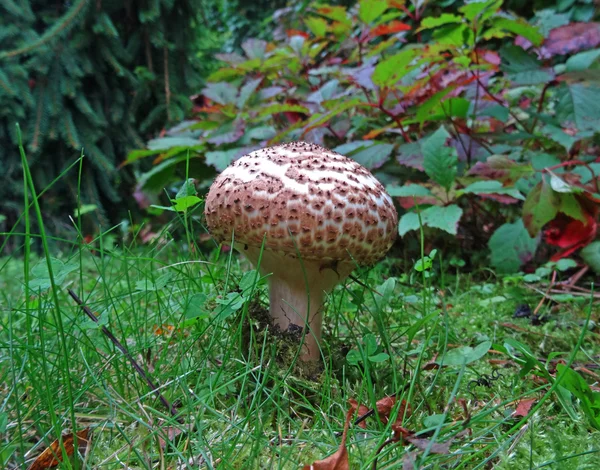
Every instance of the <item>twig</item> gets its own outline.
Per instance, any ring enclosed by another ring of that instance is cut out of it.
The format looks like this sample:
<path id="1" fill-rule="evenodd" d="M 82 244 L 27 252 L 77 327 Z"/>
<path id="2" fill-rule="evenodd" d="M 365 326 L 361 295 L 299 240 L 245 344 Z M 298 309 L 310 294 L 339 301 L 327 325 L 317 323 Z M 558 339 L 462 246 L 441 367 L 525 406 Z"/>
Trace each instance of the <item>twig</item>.
<path id="1" fill-rule="evenodd" d="M 140 365 L 135 360 L 128 351 L 105 326 L 101 326 L 101 330 L 115 346 L 118 349 L 124 354 L 134 368 L 161 402 L 169 411 L 174 418 L 178 414 L 177 410 L 158 390 L 158 388 L 146 374 Z M 73 290 L 68 289 L 69 294 L 81 308 L 90 319 L 96 323 L 100 323 L 98 319 L 94 314 L 82 301 Z M 182 422 L 180 418 L 177 418 L 178 422 Z"/>
<path id="2" fill-rule="evenodd" d="M 544 296 L 540 301 L 533 312 L 533 316 L 536 317 L 539 311 L 543 305 L 548 294 L 554 286 L 555 285 L 557 272 L 553 270 L 552 278 Z"/>
<path id="3" fill-rule="evenodd" d="M 600 298 L 600 293 L 582 292 L 572 292 L 566 291 L 562 289 L 552 289 L 548 292 L 555 294 L 569 294 L 575 296 L 591 297 L 596 298 Z"/>

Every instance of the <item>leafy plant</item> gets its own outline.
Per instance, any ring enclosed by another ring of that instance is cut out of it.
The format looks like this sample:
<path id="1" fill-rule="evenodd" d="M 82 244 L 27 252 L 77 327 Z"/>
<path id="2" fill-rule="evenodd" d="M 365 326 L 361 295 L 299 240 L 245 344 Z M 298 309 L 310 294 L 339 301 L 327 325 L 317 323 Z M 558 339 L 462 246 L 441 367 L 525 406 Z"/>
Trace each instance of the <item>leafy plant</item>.
<path id="1" fill-rule="evenodd" d="M 211 75 L 196 104 L 194 118 L 169 131 L 167 136 L 148 142 L 148 149 L 130 153 L 128 163 L 153 155 L 157 164 L 150 173 L 155 188 L 180 177 L 186 151 L 203 164 L 219 172 L 242 154 L 272 143 L 301 139 L 323 144 L 358 161 L 379 176 L 403 210 L 398 229 L 403 238 L 415 237 L 421 223 L 430 237 L 453 235 L 457 252 L 488 244 L 491 264 L 501 271 L 517 271 L 534 260 L 558 259 L 580 253 L 588 264 L 597 270 L 597 249 L 584 249 L 595 241 L 600 198 L 596 135 L 600 127 L 600 86 L 597 78 L 600 38 L 599 23 L 569 23 L 570 15 L 552 15 L 543 9 L 528 22 L 501 9 L 502 1 L 490 0 L 446 7 L 408 6 L 395 1 L 361 0 L 355 8 L 312 3 L 300 18 L 288 19 L 287 37 L 271 42 L 254 38 L 243 43 L 243 52 L 217 55 L 226 64 Z M 214 173 L 205 171 L 200 175 L 208 181 Z M 149 175 L 141 175 L 141 183 L 150 181 Z"/>

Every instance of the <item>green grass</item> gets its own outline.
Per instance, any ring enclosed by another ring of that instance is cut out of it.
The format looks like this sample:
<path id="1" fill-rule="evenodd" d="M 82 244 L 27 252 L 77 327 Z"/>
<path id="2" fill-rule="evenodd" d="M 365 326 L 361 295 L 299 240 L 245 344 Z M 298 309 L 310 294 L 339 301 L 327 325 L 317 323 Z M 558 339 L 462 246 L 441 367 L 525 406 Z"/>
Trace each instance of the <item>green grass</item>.
<path id="1" fill-rule="evenodd" d="M 390 258 L 371 269 L 358 272 L 329 296 L 325 318 L 324 370 L 316 379 L 304 376 L 290 361 L 290 343 L 261 328 L 260 314 L 269 301 L 264 283 L 249 282 L 252 266 L 233 253 L 221 253 L 207 241 L 201 248 L 196 244 L 204 232 L 198 210 L 168 225 L 155 243 L 138 246 L 135 237 L 122 239 L 118 229 L 104 231 L 91 245 L 83 244 L 75 228 L 72 240 L 53 241 L 41 230 L 31 233 L 32 220 L 25 219 L 26 233 L 9 235 L 28 248 L 31 239 L 41 242 L 43 256 L 22 249 L 19 255 L 0 259 L 0 468 L 26 468 L 41 451 L 64 432 L 90 427 L 92 442 L 84 458 L 62 463 L 63 468 L 137 469 L 170 468 L 300 468 L 337 451 L 350 398 L 373 408 L 379 399 L 396 393 L 410 404 L 411 412 L 404 415 L 402 426 L 435 444 L 453 440 L 447 455 L 396 443 L 377 450 L 391 436 L 391 426 L 374 416 L 366 419 L 366 429 L 351 425 L 347 440 L 351 468 L 371 468 L 377 456 L 379 469 L 402 468 L 403 459 L 415 458 L 415 468 L 597 468 L 600 434 L 594 424 L 600 414 L 600 396 L 584 389 L 578 396 L 576 379 L 556 366 L 556 361 L 598 372 L 599 337 L 592 323 L 598 320 L 599 307 L 584 297 L 562 298 L 560 303 L 546 303 L 542 310 L 549 320 L 539 325 L 511 317 L 518 304 L 538 305 L 541 295 L 525 287 L 521 277 L 501 278 L 487 271 L 469 275 L 436 260 L 425 272 L 401 268 L 406 264 Z M 177 407 L 178 415 L 173 417 L 127 360 L 66 293 L 72 288 L 138 361 L 166 399 Z M 478 359 L 472 350 L 457 354 L 457 347 L 478 345 L 490 341 L 492 350 Z M 517 399 L 537 399 L 527 416 L 514 417 Z M 475 386 L 474 381 L 498 368 L 500 375 L 486 386 Z M 434 367 L 431 362 L 455 358 L 473 361 Z M 42 217 L 34 205 L 31 213 L 41 228 Z M 593 376 L 581 375 L 589 385 L 597 386 Z"/>

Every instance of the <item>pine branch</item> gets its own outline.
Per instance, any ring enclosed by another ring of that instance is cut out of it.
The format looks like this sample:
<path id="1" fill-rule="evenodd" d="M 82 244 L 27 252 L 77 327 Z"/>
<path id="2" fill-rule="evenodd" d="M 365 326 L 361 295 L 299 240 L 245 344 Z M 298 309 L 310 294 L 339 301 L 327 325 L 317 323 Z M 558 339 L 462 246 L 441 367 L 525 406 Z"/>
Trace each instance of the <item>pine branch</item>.
<path id="1" fill-rule="evenodd" d="M 0 59 L 10 58 L 30 52 L 42 46 L 56 38 L 73 27 L 77 18 L 83 11 L 89 0 L 79 0 L 79 2 L 72 6 L 70 10 L 65 13 L 62 18 L 58 21 L 48 30 L 34 42 L 20 48 L 0 53 Z"/>

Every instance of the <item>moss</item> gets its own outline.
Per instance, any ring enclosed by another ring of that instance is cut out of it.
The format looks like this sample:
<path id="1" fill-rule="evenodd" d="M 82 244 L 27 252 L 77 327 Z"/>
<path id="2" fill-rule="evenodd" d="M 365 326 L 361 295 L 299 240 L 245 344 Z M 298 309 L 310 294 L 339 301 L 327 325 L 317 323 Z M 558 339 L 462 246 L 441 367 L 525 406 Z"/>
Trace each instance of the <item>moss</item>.
<path id="1" fill-rule="evenodd" d="M 242 336 L 242 351 L 247 360 L 257 361 L 261 359 L 263 344 L 272 351 L 278 367 L 287 372 L 292 365 L 291 374 L 297 377 L 314 381 L 318 380 L 324 369 L 321 361 L 301 361 L 297 358 L 299 346 L 301 342 L 303 334 L 302 328 L 293 324 L 288 330 L 284 331 L 273 325 L 268 309 L 256 298 L 248 307 L 248 315 L 244 322 Z M 255 341 L 251 344 L 252 337 Z"/>

